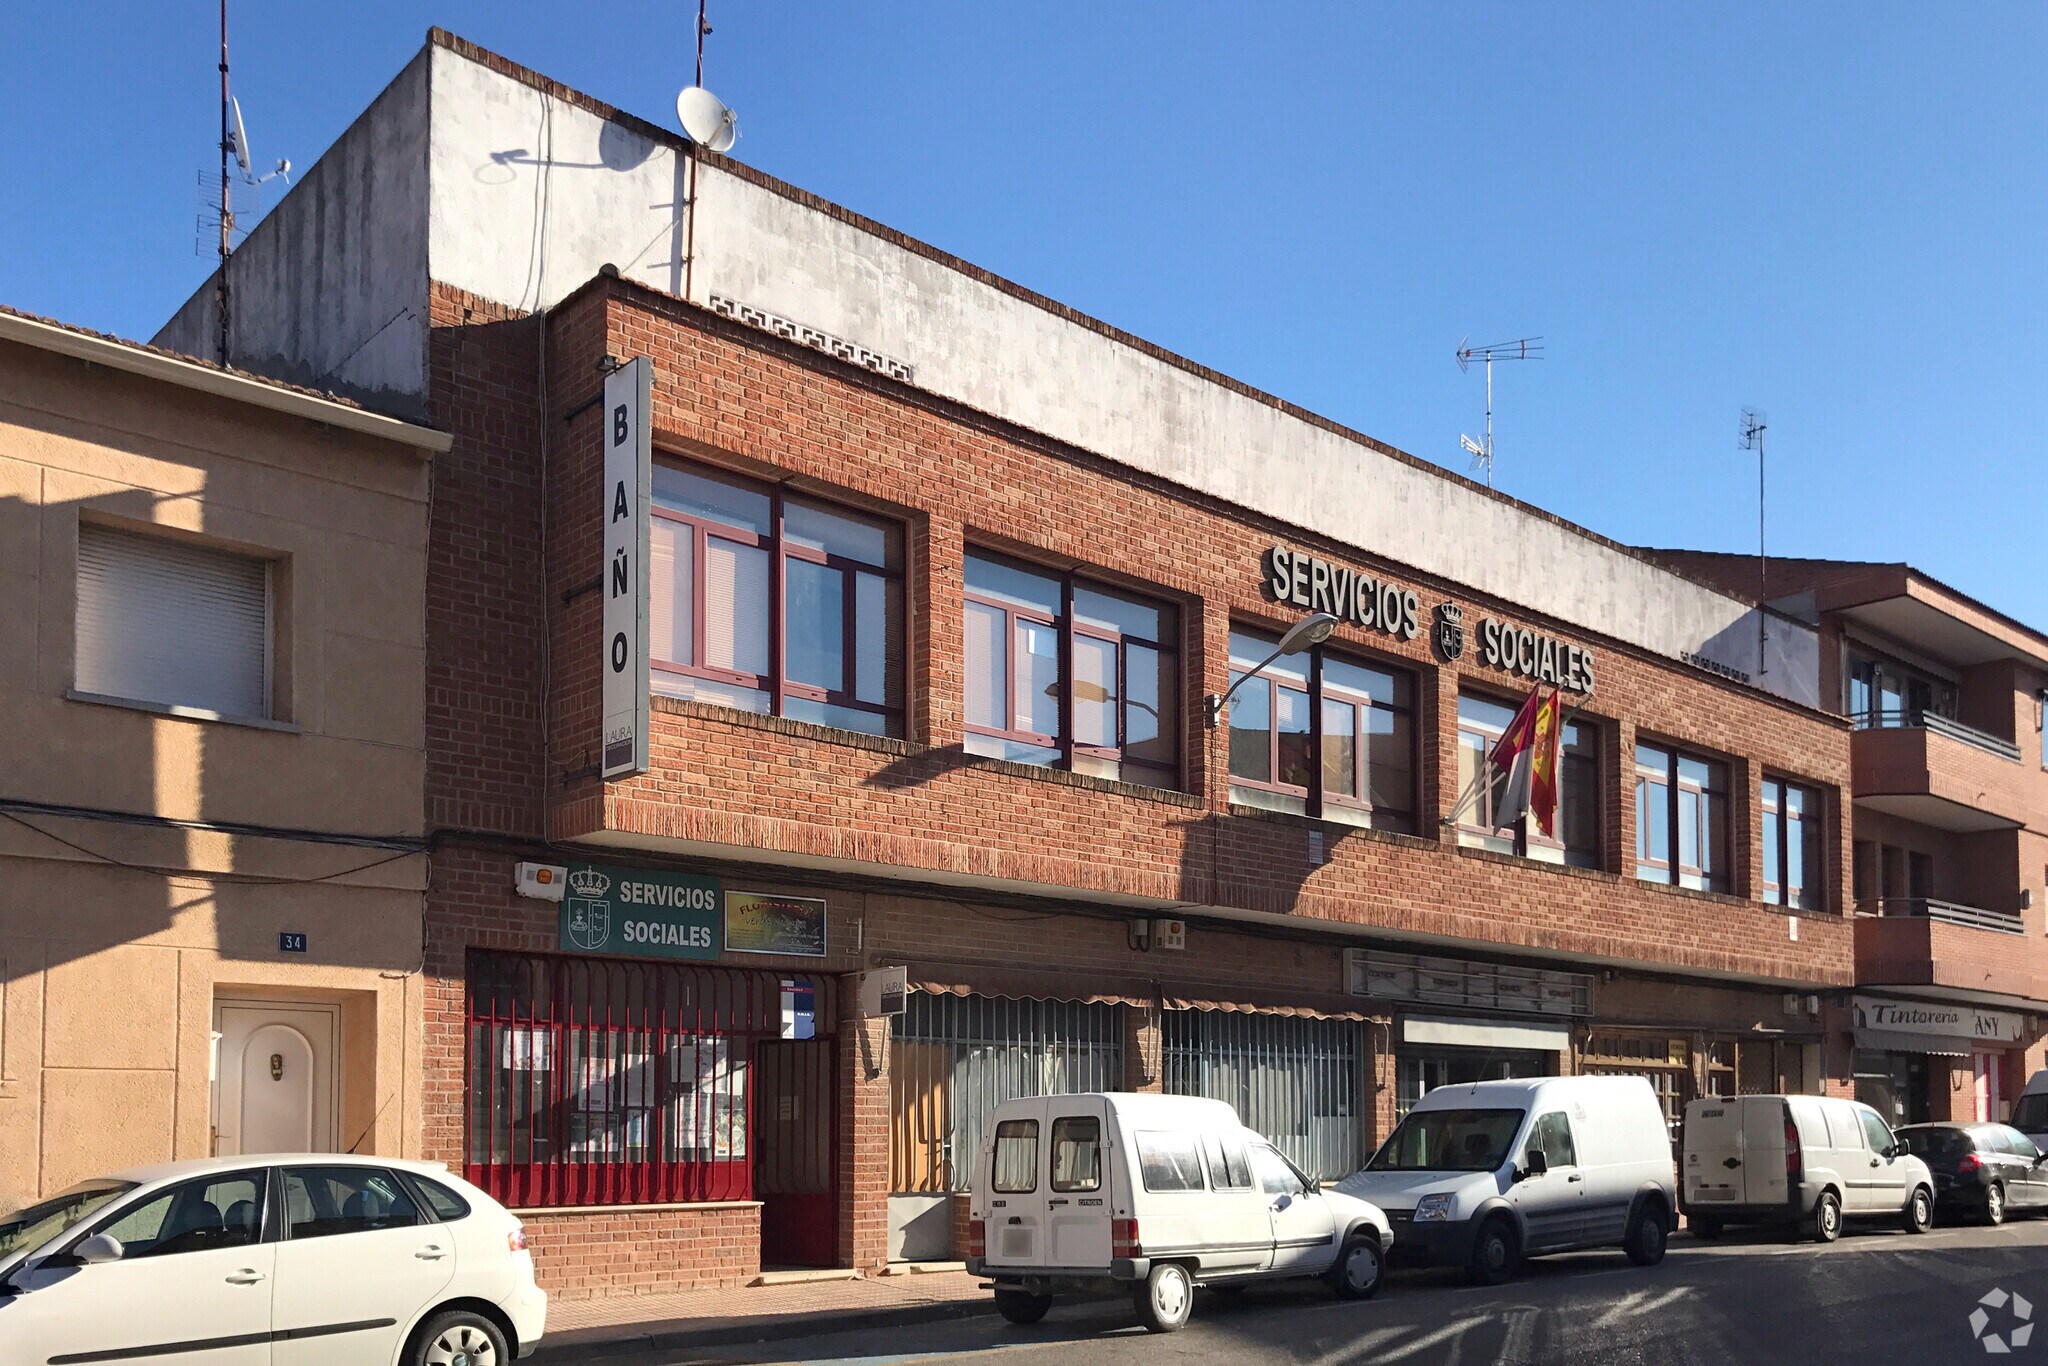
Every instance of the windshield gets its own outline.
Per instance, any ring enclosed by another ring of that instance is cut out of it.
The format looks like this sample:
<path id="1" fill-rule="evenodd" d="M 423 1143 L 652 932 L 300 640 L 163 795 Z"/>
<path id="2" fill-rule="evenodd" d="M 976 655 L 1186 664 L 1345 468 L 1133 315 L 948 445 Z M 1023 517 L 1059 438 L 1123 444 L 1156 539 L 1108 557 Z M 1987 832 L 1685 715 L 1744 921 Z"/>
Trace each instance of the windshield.
<path id="1" fill-rule="evenodd" d="M 2037 1092 L 2022 1096 L 2015 1106 L 2011 1120 L 2011 1126 L 2030 1133 L 2048 1132 L 2048 1092 Z"/>
<path id="2" fill-rule="evenodd" d="M 97 1180 L 81 1183 L 45 1200 L 0 1215 L 0 1258 L 39 1246 L 85 1220 L 116 1197 L 134 1188 L 134 1184 Z"/>
<path id="3" fill-rule="evenodd" d="M 1527 1112 L 1517 1109 L 1449 1109 L 1410 1112 L 1366 1167 L 1373 1171 L 1493 1171 L 1502 1165 Z"/>

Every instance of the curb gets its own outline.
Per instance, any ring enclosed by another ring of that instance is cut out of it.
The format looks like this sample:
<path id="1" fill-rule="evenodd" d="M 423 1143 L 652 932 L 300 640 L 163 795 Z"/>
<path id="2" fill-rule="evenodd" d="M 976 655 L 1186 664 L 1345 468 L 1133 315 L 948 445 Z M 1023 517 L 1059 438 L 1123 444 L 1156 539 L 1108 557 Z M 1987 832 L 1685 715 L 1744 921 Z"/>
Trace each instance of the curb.
<path id="1" fill-rule="evenodd" d="M 793 1315 L 715 1328 L 635 1332 L 630 1325 L 622 1325 L 618 1336 L 543 1338 L 533 1355 L 523 1359 L 541 1366 L 630 1354 L 758 1343 L 817 1335 L 920 1325 L 996 1314 L 992 1297 L 860 1312 Z M 603 1334 L 604 1329 L 581 1329 L 572 1332 Z"/>

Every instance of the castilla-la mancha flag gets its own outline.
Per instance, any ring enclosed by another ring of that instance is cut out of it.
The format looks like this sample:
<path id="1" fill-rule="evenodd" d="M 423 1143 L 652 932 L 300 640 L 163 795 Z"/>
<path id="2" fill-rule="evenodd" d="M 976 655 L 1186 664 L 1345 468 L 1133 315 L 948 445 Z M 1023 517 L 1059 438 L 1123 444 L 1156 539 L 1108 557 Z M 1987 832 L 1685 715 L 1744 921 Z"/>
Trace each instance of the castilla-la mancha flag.
<path id="1" fill-rule="evenodd" d="M 1558 800 L 1558 773 L 1563 715 L 1560 689 L 1553 688 L 1546 698 L 1540 685 L 1530 694 L 1493 749 L 1488 761 L 1493 770 L 1508 775 L 1495 816 L 1495 829 L 1511 827 L 1520 822 L 1525 814 L 1533 812 L 1543 835 L 1555 839 L 1555 817 Z"/>

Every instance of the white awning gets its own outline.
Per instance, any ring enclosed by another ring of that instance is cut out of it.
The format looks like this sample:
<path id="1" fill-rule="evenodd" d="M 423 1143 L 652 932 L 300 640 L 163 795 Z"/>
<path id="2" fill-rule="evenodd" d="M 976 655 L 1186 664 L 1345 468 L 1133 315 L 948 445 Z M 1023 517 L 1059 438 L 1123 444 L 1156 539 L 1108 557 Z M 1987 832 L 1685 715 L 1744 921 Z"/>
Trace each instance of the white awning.
<path id="1" fill-rule="evenodd" d="M 1509 1022 L 1409 1016 L 1402 1022 L 1403 1043 L 1461 1047 L 1478 1049 L 1552 1052 L 1569 1052 L 1570 1035 L 1568 1027 Z"/>
<path id="2" fill-rule="evenodd" d="M 1968 1057 L 1971 1051 L 1969 1040 L 1929 1033 L 1867 1029 L 1858 1029 L 1854 1031 L 1854 1046 L 1859 1049 L 1959 1057 Z"/>

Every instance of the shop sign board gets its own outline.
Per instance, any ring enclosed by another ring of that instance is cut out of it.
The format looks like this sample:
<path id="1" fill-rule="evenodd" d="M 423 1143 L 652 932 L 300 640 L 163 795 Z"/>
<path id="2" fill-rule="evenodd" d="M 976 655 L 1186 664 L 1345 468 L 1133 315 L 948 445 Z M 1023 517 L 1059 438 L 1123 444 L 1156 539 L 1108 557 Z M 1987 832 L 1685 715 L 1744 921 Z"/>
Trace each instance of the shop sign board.
<path id="1" fill-rule="evenodd" d="M 647 772 L 649 765 L 650 689 L 650 611 L 647 576 L 650 561 L 651 443 L 651 362 L 642 356 L 612 371 L 605 379 L 603 393 L 604 432 L 602 553 L 599 584 L 602 597 L 601 773 L 606 780 Z"/>
<path id="2" fill-rule="evenodd" d="M 1933 1034 L 1963 1039 L 2016 1043 L 2022 1038 L 2022 1022 L 2019 1015 L 1964 1005 L 1895 1000 L 1858 996 L 1853 999 L 1857 1028 L 1903 1033 Z"/>
<path id="3" fill-rule="evenodd" d="M 1351 948 L 1345 952 L 1348 994 L 1389 1001 L 1546 1016 L 1581 1017 L 1592 1014 L 1592 976 L 1583 974 Z"/>
<path id="4" fill-rule="evenodd" d="M 561 904 L 559 946 L 566 951 L 630 956 L 706 960 L 719 958 L 723 948 L 723 923 L 720 913 L 720 882 L 714 877 L 587 863 L 570 863 L 567 879 L 568 891 Z"/>
<path id="5" fill-rule="evenodd" d="M 724 896 L 726 946 L 728 951 L 822 958 L 827 954 L 827 901 L 750 892 L 728 891 Z"/>

